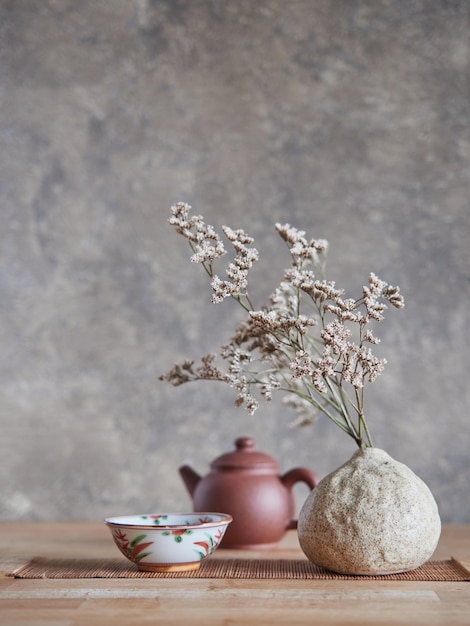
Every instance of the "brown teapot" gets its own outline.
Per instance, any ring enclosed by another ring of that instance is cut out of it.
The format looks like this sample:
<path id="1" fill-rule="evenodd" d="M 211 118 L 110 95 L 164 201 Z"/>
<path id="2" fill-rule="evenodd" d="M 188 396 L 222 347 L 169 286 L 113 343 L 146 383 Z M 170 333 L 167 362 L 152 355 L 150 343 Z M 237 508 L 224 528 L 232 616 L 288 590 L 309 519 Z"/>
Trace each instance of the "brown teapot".
<path id="1" fill-rule="evenodd" d="M 276 546 L 288 529 L 297 527 L 295 517 L 295 501 L 292 487 L 297 482 L 305 482 L 312 490 L 319 480 L 313 472 L 304 468 L 292 469 L 280 477 L 278 463 L 271 457 L 255 449 L 255 441 L 248 437 L 240 437 L 235 442 L 236 450 L 216 458 L 211 464 L 211 471 L 203 478 L 187 465 L 180 467 L 179 471 L 192 498 L 194 511 L 212 511 L 230 514 L 234 518 L 225 535 L 221 545 L 225 548 L 250 549 L 270 548 Z"/>

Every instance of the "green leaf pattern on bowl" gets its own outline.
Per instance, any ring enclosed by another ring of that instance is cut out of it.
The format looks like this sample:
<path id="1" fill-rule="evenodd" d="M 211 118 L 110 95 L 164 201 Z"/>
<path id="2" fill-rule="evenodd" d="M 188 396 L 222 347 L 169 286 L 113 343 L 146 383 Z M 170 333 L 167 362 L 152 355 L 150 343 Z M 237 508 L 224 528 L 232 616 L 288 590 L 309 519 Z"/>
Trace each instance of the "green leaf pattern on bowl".
<path id="1" fill-rule="evenodd" d="M 115 543 L 123 554 L 133 562 L 137 563 L 152 552 L 142 552 L 148 547 L 154 543 L 152 542 L 144 542 L 144 539 L 146 539 L 147 535 L 143 534 L 136 537 L 130 541 L 125 533 L 124 533 L 119 529 L 116 530 L 114 528 L 112 532 Z"/>
<path id="2" fill-rule="evenodd" d="M 140 560 L 152 554 L 152 551 L 145 551 L 149 546 L 153 545 L 153 541 L 145 541 L 147 538 L 147 534 L 142 533 L 130 540 L 125 532 L 120 529 L 112 529 L 112 534 L 115 542 L 121 553 L 134 563 L 138 564 Z M 198 541 L 193 541 L 194 551 L 198 556 L 201 561 L 213 552 L 219 544 L 224 534 L 224 529 L 218 528 L 214 534 L 207 532 L 203 533 L 206 538 Z M 163 530 L 161 534 L 173 540 L 180 545 L 188 536 L 194 535 L 194 530 L 190 528 L 179 528 L 172 530 Z M 157 524 L 161 523 L 162 518 L 167 518 L 167 516 L 160 516 L 153 522 Z M 141 516 L 143 519 L 156 518 L 157 516 Z M 196 538 L 201 536 L 201 534 L 196 534 Z"/>
<path id="3" fill-rule="evenodd" d="M 194 542 L 194 546 L 195 544 L 204 550 L 202 551 L 196 548 L 195 551 L 199 556 L 200 560 L 204 559 L 207 556 L 212 553 L 219 544 L 223 536 L 224 532 L 223 530 L 219 529 L 214 537 L 208 533 L 205 533 L 208 541 L 198 541 Z"/>

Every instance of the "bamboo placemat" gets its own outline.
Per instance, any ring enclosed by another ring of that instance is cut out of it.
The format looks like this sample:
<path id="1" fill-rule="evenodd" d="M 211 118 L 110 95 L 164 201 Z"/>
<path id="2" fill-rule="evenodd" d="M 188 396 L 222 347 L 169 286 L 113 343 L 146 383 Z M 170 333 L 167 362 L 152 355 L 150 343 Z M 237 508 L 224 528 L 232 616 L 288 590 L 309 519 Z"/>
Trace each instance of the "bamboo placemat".
<path id="1" fill-rule="evenodd" d="M 441 561 L 431 561 L 412 571 L 382 576 L 359 576 L 336 574 L 319 567 L 304 559 L 206 559 L 199 569 L 193 571 L 164 573 L 139 571 L 137 567 L 122 559 L 56 559 L 36 557 L 8 575 L 16 578 L 45 579 L 116 578 L 201 578 L 266 579 L 349 580 L 353 579 L 362 580 L 442 581 L 470 581 L 470 572 L 456 559 Z"/>

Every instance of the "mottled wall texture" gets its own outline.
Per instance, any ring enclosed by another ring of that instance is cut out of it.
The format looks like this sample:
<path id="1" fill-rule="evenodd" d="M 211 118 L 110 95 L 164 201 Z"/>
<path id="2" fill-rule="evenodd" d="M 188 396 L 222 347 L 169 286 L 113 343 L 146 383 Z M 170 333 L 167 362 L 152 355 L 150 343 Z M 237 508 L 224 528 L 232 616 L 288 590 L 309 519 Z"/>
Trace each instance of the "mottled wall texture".
<path id="1" fill-rule="evenodd" d="M 223 223 L 252 233 L 262 259 L 253 270 L 253 292 L 259 301 L 267 298 L 291 259 L 273 224 L 284 221 L 330 242 L 329 277 L 357 296 L 371 271 L 400 288 L 408 303 L 403 311 L 390 310 L 380 328 L 381 354 L 389 359 L 385 372 L 367 391 L 367 410 L 375 444 L 416 471 L 431 487 L 445 522 L 470 522 L 469 474 L 470 460 L 468 327 L 470 284 L 470 2 L 462 0 L 0 0 L 0 213 L 1 217 L 0 276 L 0 518 L 5 519 L 100 519 L 112 514 L 190 508 L 190 500 L 177 470 L 186 461 L 205 474 L 212 458 L 232 449 L 235 437 L 249 435 L 286 470 L 301 464 L 323 476 L 348 459 L 356 444 L 324 417 L 308 428 L 291 428 L 292 416 L 280 402 L 263 405 L 253 417 L 233 404 L 234 391 L 212 382 L 175 388 L 157 378 L 176 361 L 217 350 L 243 316 L 233 303 L 211 304 L 211 288 L 202 268 L 189 262 L 189 248 L 167 223 L 171 204 L 183 199 L 218 229 Z M 300 485 L 295 491 L 300 503 L 307 493 Z"/>

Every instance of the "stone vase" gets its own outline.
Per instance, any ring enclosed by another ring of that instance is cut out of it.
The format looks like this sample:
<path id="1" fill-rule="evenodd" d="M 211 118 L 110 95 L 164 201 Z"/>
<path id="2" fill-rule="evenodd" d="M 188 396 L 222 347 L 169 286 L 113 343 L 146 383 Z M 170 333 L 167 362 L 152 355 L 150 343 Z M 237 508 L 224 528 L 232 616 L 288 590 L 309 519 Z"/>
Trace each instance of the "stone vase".
<path id="1" fill-rule="evenodd" d="M 340 574 L 377 575 L 403 572 L 419 567 L 429 560 L 436 548 L 441 533 L 441 523 L 436 502 L 427 485 L 405 465 L 392 459 L 386 452 L 378 448 L 366 448 L 357 451 L 348 462 L 321 480 L 308 497 L 298 517 L 298 535 L 301 548 L 311 562 Z"/>

